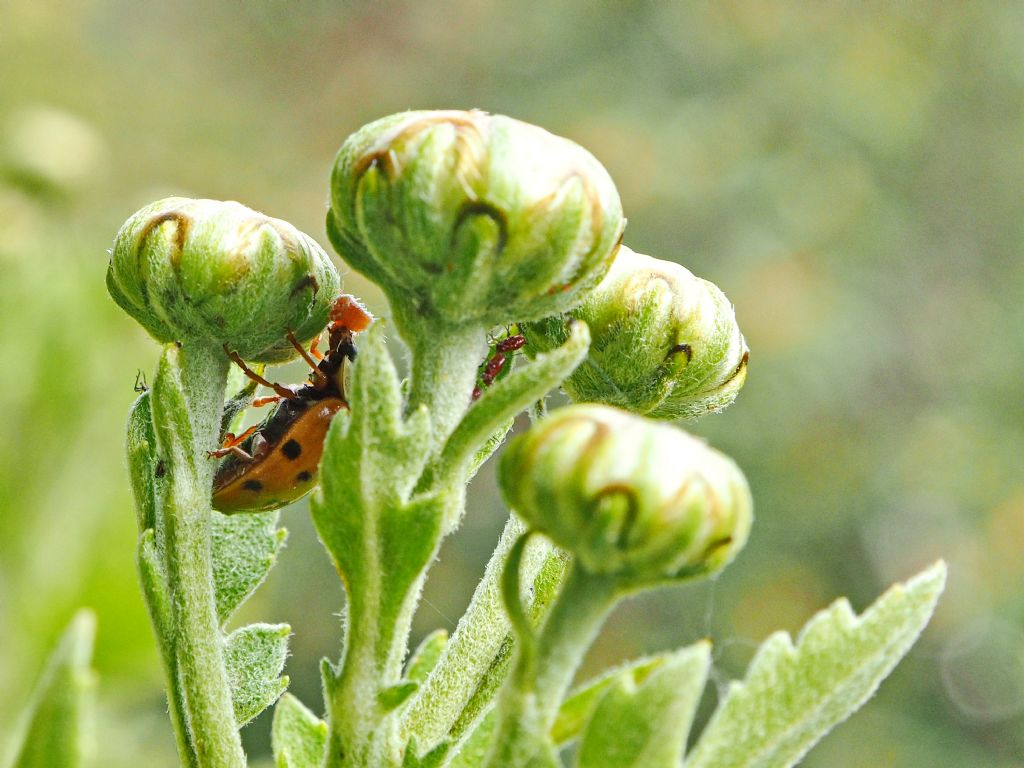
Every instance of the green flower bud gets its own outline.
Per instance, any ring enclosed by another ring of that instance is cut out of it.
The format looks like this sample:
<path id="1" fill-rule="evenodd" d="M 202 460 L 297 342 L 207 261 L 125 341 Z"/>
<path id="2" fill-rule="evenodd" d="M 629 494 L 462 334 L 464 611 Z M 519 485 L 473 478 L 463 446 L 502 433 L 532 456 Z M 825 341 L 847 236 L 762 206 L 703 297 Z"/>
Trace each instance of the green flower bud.
<path id="1" fill-rule="evenodd" d="M 563 312 L 578 303 L 582 292 L 594 286 L 609 267 L 625 225 L 616 186 L 600 163 L 582 147 L 530 124 L 477 111 L 426 111 L 396 114 L 371 123 L 348 138 L 338 154 L 332 176 L 331 206 L 327 219 L 328 236 L 344 260 L 384 288 L 400 323 L 404 315 L 435 319 L 450 325 L 491 326 Z"/>
<path id="2" fill-rule="evenodd" d="M 568 316 L 550 318 L 523 326 L 530 355 L 559 346 L 568 336 L 568 325 L 574 318 L 586 321 L 593 337 L 588 357 L 562 385 L 574 401 L 604 403 L 662 420 L 691 419 L 722 410 L 734 400 L 745 381 L 749 351 L 735 318 L 733 307 L 717 285 L 697 277 L 681 265 L 639 254 L 623 246 L 607 276 Z"/>
<path id="3" fill-rule="evenodd" d="M 499 480 L 506 500 L 526 522 L 575 555 L 581 567 L 592 574 L 615 574 L 633 588 L 710 573 L 725 566 L 746 542 L 752 520 L 752 500 L 745 477 L 731 459 L 675 427 L 601 405 L 577 405 L 560 409 L 508 444 L 499 466 Z"/>
<path id="4" fill-rule="evenodd" d="M 290 331 L 302 342 L 310 339 L 325 327 L 332 302 L 340 290 L 339 274 L 319 244 L 286 222 L 265 216 L 235 202 L 170 198 L 149 204 L 130 217 L 117 234 L 107 274 L 107 287 L 114 300 L 160 342 L 188 341 L 215 346 L 225 345 L 248 361 L 277 362 L 293 357 L 294 350 L 285 335 Z"/>

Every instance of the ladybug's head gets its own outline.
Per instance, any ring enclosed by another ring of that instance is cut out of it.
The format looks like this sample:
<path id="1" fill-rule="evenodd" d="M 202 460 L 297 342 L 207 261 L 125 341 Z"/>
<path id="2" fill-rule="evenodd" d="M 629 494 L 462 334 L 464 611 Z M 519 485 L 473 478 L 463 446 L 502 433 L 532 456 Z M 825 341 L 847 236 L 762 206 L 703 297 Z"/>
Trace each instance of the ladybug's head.
<path id="1" fill-rule="evenodd" d="M 366 330 L 372 322 L 374 318 L 359 299 L 349 294 L 342 294 L 335 301 L 330 312 L 331 325 L 330 330 L 333 336 L 335 329 L 341 329 L 356 333 Z"/>
<path id="2" fill-rule="evenodd" d="M 351 295 L 343 294 L 336 299 L 330 313 L 329 338 L 329 348 L 327 354 L 318 366 L 319 370 L 326 375 L 329 382 L 340 393 L 344 393 L 344 361 L 354 359 L 356 351 L 353 341 L 354 334 L 366 330 L 373 321 L 373 317 L 360 301 Z"/>

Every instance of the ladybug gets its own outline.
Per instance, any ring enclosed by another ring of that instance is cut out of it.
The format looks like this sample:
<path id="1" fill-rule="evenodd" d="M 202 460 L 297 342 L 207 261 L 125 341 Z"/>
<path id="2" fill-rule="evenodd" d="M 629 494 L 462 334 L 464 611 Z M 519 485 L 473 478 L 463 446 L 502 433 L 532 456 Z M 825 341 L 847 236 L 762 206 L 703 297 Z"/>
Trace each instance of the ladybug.
<path id="1" fill-rule="evenodd" d="M 505 368 L 508 360 L 508 355 L 522 348 L 526 343 L 526 338 L 521 334 L 514 334 L 496 342 L 493 346 L 494 353 L 480 366 L 478 374 L 478 381 L 472 393 L 471 399 L 475 401 L 481 397 L 484 389 L 490 386 L 499 376 Z"/>
<path id="2" fill-rule="evenodd" d="M 273 390 L 275 395 L 254 400 L 255 407 L 276 403 L 276 407 L 266 419 L 237 436 L 227 432 L 221 449 L 208 452 L 211 458 L 223 458 L 215 473 L 211 505 L 220 512 L 267 511 L 284 506 L 306 495 L 315 485 L 324 442 L 331 420 L 340 410 L 348 408 L 345 390 L 346 363 L 355 359 L 354 334 L 366 329 L 374 319 L 357 298 L 343 294 L 333 304 L 328 328 L 329 348 L 324 356 L 318 352 L 316 338 L 307 352 L 290 331 L 287 338 L 312 368 L 309 380 L 301 386 L 290 387 L 268 381 L 248 367 L 234 351 L 224 348 L 230 359 L 252 380 Z"/>

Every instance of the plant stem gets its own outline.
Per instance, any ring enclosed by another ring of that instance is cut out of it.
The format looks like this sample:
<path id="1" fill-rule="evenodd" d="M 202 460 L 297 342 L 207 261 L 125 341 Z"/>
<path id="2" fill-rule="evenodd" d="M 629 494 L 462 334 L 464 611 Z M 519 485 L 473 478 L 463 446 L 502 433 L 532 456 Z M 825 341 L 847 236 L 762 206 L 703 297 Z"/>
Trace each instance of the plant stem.
<path id="1" fill-rule="evenodd" d="M 171 623 L 172 610 L 166 599 L 168 595 L 160 581 L 163 577 L 152 569 L 156 562 L 146 560 L 144 550 L 140 546 L 138 564 L 145 602 L 154 630 L 164 669 L 169 712 L 175 734 L 179 758 L 182 764 L 188 768 L 198 768 L 198 759 L 189 737 L 187 711 L 175 644 L 175 633 Z M 152 542 L 152 529 L 143 533 Z M 155 556 L 155 545 L 152 552 Z"/>
<path id="2" fill-rule="evenodd" d="M 411 351 L 412 365 L 407 410 L 410 414 L 421 405 L 426 405 L 430 411 L 435 450 L 439 450 L 469 407 L 478 369 L 485 350 L 485 329 L 476 325 L 442 326 L 434 319 L 402 312 L 402 303 L 394 302 L 393 307 L 397 328 Z"/>
<path id="3" fill-rule="evenodd" d="M 221 351 L 187 344 L 181 348 L 168 347 L 154 383 L 153 421 L 160 456 L 166 464 L 166 481 L 160 501 L 163 525 L 163 547 L 171 596 L 176 656 L 187 709 L 191 738 L 199 766 L 214 768 L 242 768 L 246 763 L 235 721 L 231 695 L 225 668 L 213 587 L 210 536 L 210 497 L 215 466 L 205 453 L 217 444 L 229 360 Z"/>
<path id="4" fill-rule="evenodd" d="M 509 519 L 469 605 L 435 667 L 411 705 L 403 724 L 403 736 L 415 735 L 421 751 L 428 751 L 445 737 L 490 666 L 506 638 L 510 626 L 503 608 L 498 584 L 508 551 L 526 528 L 513 514 Z M 531 581 L 543 561 L 544 551 L 540 557 L 528 560 L 524 568 Z"/>
<path id="5" fill-rule="evenodd" d="M 512 675 L 506 682 L 498 701 L 498 725 L 494 743 L 486 764 L 490 768 L 516 768 L 527 765 L 550 749 L 550 730 L 579 665 L 616 599 L 617 585 L 615 577 L 589 574 L 574 563 L 556 602 L 540 634 L 527 650 L 521 642 Z"/>

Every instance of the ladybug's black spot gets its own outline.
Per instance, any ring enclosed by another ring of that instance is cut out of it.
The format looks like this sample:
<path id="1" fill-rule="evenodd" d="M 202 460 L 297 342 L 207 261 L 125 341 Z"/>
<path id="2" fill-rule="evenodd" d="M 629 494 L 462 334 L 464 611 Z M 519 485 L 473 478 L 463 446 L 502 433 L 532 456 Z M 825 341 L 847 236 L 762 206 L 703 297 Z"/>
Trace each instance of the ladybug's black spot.
<path id="1" fill-rule="evenodd" d="M 308 471 L 301 471 L 296 477 L 296 481 L 300 483 L 305 483 L 312 479 L 312 474 Z"/>
<path id="2" fill-rule="evenodd" d="M 263 485 L 260 481 L 256 480 L 247 480 L 243 485 L 244 489 L 254 492 L 258 492 L 263 489 Z"/>
<path id="3" fill-rule="evenodd" d="M 282 445 L 281 451 L 288 459 L 293 460 L 297 459 L 302 454 L 302 447 L 295 439 L 290 439 Z"/>

